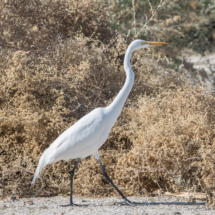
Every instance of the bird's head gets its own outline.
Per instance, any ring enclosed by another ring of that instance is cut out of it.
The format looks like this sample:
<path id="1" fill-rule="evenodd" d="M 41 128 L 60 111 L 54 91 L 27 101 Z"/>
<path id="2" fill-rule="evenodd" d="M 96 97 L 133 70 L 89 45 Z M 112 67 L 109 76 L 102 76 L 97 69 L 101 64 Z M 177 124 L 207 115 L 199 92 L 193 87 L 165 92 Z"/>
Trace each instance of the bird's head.
<path id="1" fill-rule="evenodd" d="M 158 46 L 163 45 L 169 44 L 165 42 L 154 42 L 142 40 L 134 40 L 131 44 L 131 45 L 133 48 L 135 50 L 143 48 Z"/>

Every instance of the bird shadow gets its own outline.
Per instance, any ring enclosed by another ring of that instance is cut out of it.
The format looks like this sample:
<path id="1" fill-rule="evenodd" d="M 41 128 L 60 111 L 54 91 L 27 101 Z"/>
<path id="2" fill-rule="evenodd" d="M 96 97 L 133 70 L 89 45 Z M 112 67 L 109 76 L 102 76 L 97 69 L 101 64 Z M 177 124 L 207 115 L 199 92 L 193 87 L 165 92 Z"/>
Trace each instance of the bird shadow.
<path id="1" fill-rule="evenodd" d="M 136 204 L 133 206 L 144 206 L 161 205 L 175 205 L 180 206 L 178 205 L 187 206 L 203 206 L 207 203 L 203 202 L 177 202 L 173 201 L 175 202 L 133 202 Z M 94 206 L 92 207 L 97 206 L 131 206 L 127 204 L 117 204 L 117 202 L 113 202 L 115 203 L 107 204 L 97 204 L 87 205 L 90 206 Z"/>
<path id="2" fill-rule="evenodd" d="M 151 203 L 147 202 L 143 203 L 138 203 L 138 205 L 144 205 L 142 204 L 149 205 L 182 205 L 187 206 L 192 205 L 190 206 L 197 205 L 195 206 L 201 205 L 205 205 L 205 203 L 203 202 L 177 202 L 173 201 L 175 202 L 149 202 Z"/>

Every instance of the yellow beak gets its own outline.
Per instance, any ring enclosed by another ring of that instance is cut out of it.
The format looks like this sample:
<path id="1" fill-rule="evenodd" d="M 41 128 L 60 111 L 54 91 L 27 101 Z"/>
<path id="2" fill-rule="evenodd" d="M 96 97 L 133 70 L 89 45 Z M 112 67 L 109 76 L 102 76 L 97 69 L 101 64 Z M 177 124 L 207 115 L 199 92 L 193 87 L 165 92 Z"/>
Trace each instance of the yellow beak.
<path id="1" fill-rule="evenodd" d="M 169 43 L 163 42 L 148 42 L 149 45 L 154 45 L 158 46 L 163 45 L 167 45 Z"/>
<path id="2" fill-rule="evenodd" d="M 169 43 L 163 42 L 143 42 L 141 43 L 142 45 L 147 44 L 155 46 L 166 45 Z"/>

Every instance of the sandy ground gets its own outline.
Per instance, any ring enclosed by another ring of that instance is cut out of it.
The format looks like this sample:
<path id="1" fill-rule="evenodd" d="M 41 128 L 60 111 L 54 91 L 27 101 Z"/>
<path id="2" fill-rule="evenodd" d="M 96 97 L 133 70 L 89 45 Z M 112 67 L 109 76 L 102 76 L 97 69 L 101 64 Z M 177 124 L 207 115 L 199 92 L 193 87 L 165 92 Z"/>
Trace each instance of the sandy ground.
<path id="1" fill-rule="evenodd" d="M 74 196 L 74 203 L 81 204 L 88 204 L 88 206 L 78 206 L 61 207 L 60 205 L 69 203 L 69 198 L 64 196 L 56 196 L 54 197 L 25 198 L 15 200 L 11 200 L 10 198 L 0 202 L 0 214 L 15 215 L 20 214 L 25 215 L 29 214 L 50 215 L 54 214 L 63 215 L 71 214 L 80 215 L 84 215 L 93 214 L 98 215 L 102 214 L 106 215 L 113 214 L 142 215 L 184 215 L 210 215 L 215 214 L 215 210 L 212 208 L 208 208 L 205 206 L 205 202 L 198 201 L 194 203 L 190 202 L 183 198 L 169 197 L 164 196 L 150 197 L 128 197 L 132 201 L 141 202 L 144 204 L 135 206 L 131 206 L 111 205 L 115 202 L 121 201 L 121 198 L 117 197 L 97 198 L 85 198 Z"/>

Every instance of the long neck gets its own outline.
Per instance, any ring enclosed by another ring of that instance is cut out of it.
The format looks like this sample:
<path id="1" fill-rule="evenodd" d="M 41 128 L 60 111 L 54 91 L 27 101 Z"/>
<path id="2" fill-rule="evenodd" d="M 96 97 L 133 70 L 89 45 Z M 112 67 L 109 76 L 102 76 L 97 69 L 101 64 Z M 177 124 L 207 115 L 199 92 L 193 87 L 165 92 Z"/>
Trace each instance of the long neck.
<path id="1" fill-rule="evenodd" d="M 115 98 L 113 102 L 108 106 L 108 111 L 112 113 L 115 117 L 113 118 L 118 118 L 119 114 L 120 114 L 128 96 L 132 88 L 134 80 L 134 74 L 132 70 L 130 65 L 130 61 L 131 55 L 133 51 L 131 47 L 128 47 L 128 48 L 125 55 L 124 62 L 124 67 L 126 74 L 126 79 L 125 83 L 123 87 Z"/>

